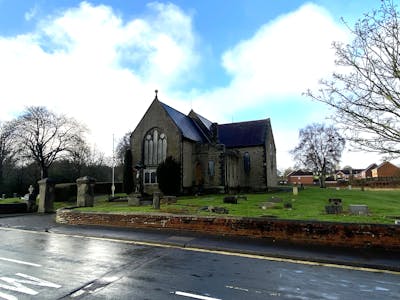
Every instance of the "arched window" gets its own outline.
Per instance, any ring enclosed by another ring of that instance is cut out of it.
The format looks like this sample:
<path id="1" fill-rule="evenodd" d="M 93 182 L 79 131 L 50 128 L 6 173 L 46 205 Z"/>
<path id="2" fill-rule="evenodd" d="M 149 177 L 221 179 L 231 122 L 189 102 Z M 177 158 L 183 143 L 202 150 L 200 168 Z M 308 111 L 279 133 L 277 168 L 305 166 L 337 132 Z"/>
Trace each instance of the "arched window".
<path id="1" fill-rule="evenodd" d="M 146 135 L 144 139 L 144 163 L 146 166 L 153 165 L 153 166 L 157 165 L 165 160 L 167 155 L 167 138 L 165 133 L 160 133 L 159 129 L 156 128 L 149 131 Z"/>
<path id="2" fill-rule="evenodd" d="M 244 170 L 245 174 L 249 174 L 250 172 L 250 156 L 248 152 L 245 152 L 243 156 L 244 168 Z"/>

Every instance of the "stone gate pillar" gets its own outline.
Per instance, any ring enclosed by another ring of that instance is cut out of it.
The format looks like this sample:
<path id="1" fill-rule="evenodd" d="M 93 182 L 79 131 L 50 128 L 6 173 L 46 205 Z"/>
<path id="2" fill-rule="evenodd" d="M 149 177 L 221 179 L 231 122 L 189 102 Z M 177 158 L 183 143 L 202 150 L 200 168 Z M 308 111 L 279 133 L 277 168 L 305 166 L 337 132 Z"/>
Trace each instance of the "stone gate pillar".
<path id="1" fill-rule="evenodd" d="M 54 211 L 53 204 L 55 196 L 55 182 L 53 179 L 47 178 L 41 179 L 43 180 L 38 181 L 39 187 L 39 199 L 38 212 L 41 213 L 49 213 Z"/>
<path id="2" fill-rule="evenodd" d="M 79 178 L 76 180 L 77 186 L 77 206 L 80 207 L 93 207 L 94 203 L 94 188 L 96 180 L 93 178 L 88 176 L 84 176 L 84 177 Z"/>

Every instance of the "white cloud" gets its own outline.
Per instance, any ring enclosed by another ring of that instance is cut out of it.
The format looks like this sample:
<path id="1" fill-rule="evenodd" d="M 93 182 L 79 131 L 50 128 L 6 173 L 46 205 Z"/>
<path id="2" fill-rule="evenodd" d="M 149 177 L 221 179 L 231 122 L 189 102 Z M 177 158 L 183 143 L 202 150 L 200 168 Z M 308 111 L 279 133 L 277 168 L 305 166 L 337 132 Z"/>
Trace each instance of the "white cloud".
<path id="1" fill-rule="evenodd" d="M 200 60 L 191 17 L 173 4 L 152 3 L 148 5 L 148 13 L 142 17 L 124 21 L 110 6 L 82 2 L 79 6 L 62 11 L 39 22 L 34 32 L 13 37 L 0 37 L 0 73 L 2 108 L 0 112 L 0 120 L 10 119 L 29 105 L 44 105 L 53 110 L 72 116 L 86 124 L 91 130 L 91 136 L 100 149 L 110 155 L 112 145 L 112 132 L 118 138 L 136 126 L 154 97 L 153 91 L 157 88 L 161 90 L 159 99 L 186 113 L 191 107 L 213 121 L 226 122 L 244 108 L 253 107 L 258 110 L 265 110 L 265 117 L 269 116 L 266 104 L 273 102 L 300 99 L 299 95 L 307 89 L 315 87 L 319 79 L 332 73 L 334 54 L 330 44 L 335 40 L 345 40 L 347 36 L 344 30 L 319 6 L 308 4 L 261 27 L 251 38 L 239 42 L 222 54 L 221 64 L 231 79 L 228 85 L 206 91 L 195 90 L 183 94 L 180 90 L 183 82 L 188 81 L 195 76 Z M 296 145 L 298 128 L 305 125 L 298 122 L 294 114 L 290 114 L 289 121 L 283 126 L 274 126 L 277 122 L 272 118 L 273 128 L 278 150 L 278 167 L 293 166 L 288 151 Z M 308 109 L 298 113 L 307 113 L 311 122 L 321 114 L 309 104 Z M 33 9 L 25 14 L 27 20 L 33 19 L 37 11 Z"/>
<path id="2" fill-rule="evenodd" d="M 174 4 L 150 4 L 147 17 L 133 19 L 126 22 L 108 6 L 102 5 L 95 6 L 83 1 L 78 7 L 69 9 L 47 18 L 38 23 L 34 32 L 13 37 L 0 37 L 0 73 L 2 108 L 0 114 L 0 120 L 10 119 L 23 110 L 25 106 L 36 105 L 43 105 L 58 112 L 72 116 L 86 124 L 91 130 L 92 140 L 109 155 L 111 151 L 112 132 L 117 138 L 135 127 L 153 98 L 155 87 L 167 91 L 172 86 L 180 83 L 181 79 L 189 77 L 188 72 L 198 64 L 198 58 L 195 52 L 195 41 L 190 18 Z"/>

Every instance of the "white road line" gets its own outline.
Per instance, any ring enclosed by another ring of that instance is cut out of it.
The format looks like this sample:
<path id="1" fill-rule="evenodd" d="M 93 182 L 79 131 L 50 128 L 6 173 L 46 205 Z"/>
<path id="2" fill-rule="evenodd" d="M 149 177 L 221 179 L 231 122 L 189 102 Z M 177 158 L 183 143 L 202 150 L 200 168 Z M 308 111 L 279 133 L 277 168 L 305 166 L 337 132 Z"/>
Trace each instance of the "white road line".
<path id="1" fill-rule="evenodd" d="M 42 267 L 42 265 L 28 262 L 19 260 L 12 259 L 1 257 L 0 256 L 0 260 L 11 262 L 15 263 L 20 264 L 31 266 L 38 267 Z"/>
<path id="2" fill-rule="evenodd" d="M 178 295 L 186 297 L 195 298 L 193 299 L 208 300 L 221 300 L 223 299 L 216 298 L 205 296 L 189 293 L 178 291 L 176 291 L 175 294 Z"/>

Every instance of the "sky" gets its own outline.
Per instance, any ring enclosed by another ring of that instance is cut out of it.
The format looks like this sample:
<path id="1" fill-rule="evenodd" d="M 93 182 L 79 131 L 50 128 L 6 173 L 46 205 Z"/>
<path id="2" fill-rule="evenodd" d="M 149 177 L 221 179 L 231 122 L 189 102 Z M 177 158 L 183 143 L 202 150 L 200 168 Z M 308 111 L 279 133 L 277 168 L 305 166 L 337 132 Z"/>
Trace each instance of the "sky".
<path id="1" fill-rule="evenodd" d="M 100 0 L 86 1 L 64 0 L 0 0 L 0 121 L 7 121 L 20 115 L 27 106 L 44 106 L 57 113 L 73 117 L 89 128 L 88 139 L 96 150 L 112 156 L 114 135 L 115 145 L 126 132 L 133 131 L 154 98 L 157 88 L 159 100 L 186 114 L 192 109 L 212 121 L 220 124 L 270 118 L 276 143 L 278 169 L 282 170 L 295 165 L 289 152 L 298 144 L 298 130 L 316 122 L 329 123 L 328 117 L 331 113 L 327 107 L 302 95 L 307 89 L 316 90 L 320 79 L 329 77 L 335 68 L 332 41 L 350 42 L 352 38 L 342 19 L 350 26 L 366 12 L 379 7 L 380 0 L 321 0 L 311 1 L 289 0 L 206 0 L 198 1 L 178 0 L 169 2 L 133 0 Z M 372 163 L 379 163 L 383 158 L 370 153 L 355 152 L 349 146 L 344 153 L 340 165 L 365 168 Z"/>

